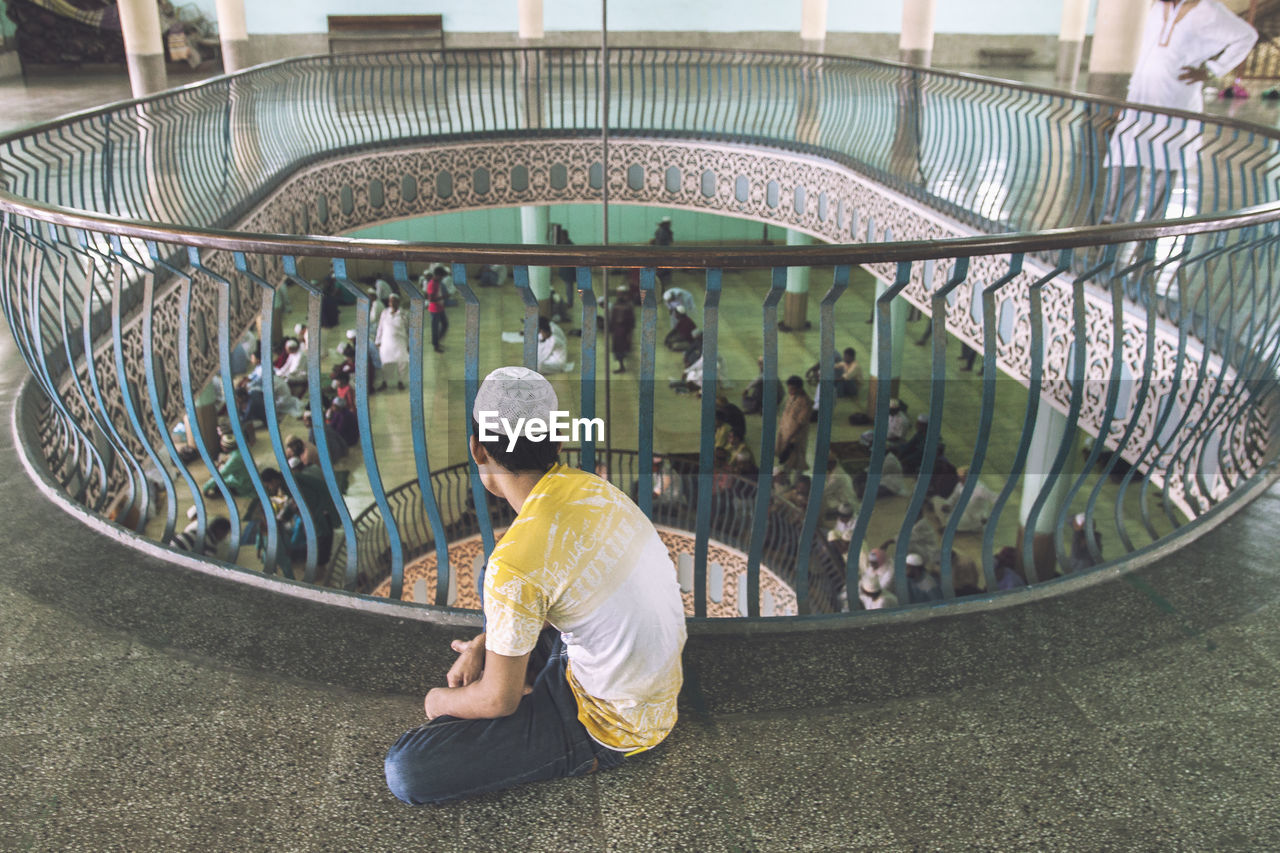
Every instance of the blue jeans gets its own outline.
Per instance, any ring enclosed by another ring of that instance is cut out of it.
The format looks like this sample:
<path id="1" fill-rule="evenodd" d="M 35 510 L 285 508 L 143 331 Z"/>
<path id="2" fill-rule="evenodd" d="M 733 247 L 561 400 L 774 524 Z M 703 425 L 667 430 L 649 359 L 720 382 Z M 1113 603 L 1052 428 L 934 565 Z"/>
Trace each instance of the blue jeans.
<path id="1" fill-rule="evenodd" d="M 388 787 L 397 798 L 410 805 L 435 804 L 535 781 L 582 775 L 618 766 L 624 754 L 594 742 L 578 718 L 578 704 L 567 682 L 567 651 L 557 630 L 544 629 L 530 658 L 530 670 L 536 674 L 532 693 L 523 697 L 516 711 L 507 717 L 482 720 L 465 720 L 443 715 L 402 735 L 389 751 L 384 765 Z"/>

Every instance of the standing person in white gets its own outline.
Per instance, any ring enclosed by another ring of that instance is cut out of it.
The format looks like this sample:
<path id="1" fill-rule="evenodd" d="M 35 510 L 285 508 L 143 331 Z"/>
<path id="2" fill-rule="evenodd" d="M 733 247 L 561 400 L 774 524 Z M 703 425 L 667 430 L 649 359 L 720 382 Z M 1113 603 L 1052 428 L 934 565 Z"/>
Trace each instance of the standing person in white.
<path id="1" fill-rule="evenodd" d="M 375 339 L 383 369 L 383 381 L 380 387 L 385 388 L 391 380 L 395 380 L 399 389 L 404 390 L 409 358 L 408 327 L 407 314 L 400 309 L 399 296 L 392 294 L 389 298 L 387 307 L 380 316 Z"/>
<path id="2" fill-rule="evenodd" d="M 1151 0 L 1142 36 L 1142 49 L 1130 80 L 1126 100 L 1160 108 L 1204 112 L 1203 85 L 1213 77 L 1225 75 L 1243 61 L 1257 40 L 1257 32 L 1217 0 Z M 1201 122 L 1128 108 L 1122 112 L 1106 153 L 1107 189 L 1102 223 L 1163 218 L 1179 172 L 1195 168 L 1202 129 Z M 1186 216 L 1196 212 L 1187 208 Z"/>

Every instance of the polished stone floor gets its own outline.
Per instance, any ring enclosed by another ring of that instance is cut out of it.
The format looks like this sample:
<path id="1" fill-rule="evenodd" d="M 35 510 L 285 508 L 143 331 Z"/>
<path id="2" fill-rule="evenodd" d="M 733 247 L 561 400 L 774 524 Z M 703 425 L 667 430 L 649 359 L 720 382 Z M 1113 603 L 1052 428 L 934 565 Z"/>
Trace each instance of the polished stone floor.
<path id="1" fill-rule="evenodd" d="M 1273 802 L 1280 779 L 1280 581 L 1275 564 L 1280 488 L 1274 487 L 1205 537 L 1136 572 L 1056 597 L 928 620 L 861 620 L 842 630 L 817 632 L 790 625 L 743 637 L 695 624 L 689 645 L 681 722 L 663 747 L 609 774 L 535 786 L 436 809 L 412 810 L 396 802 L 382 786 L 381 756 L 400 731 L 419 722 L 421 692 L 440 681 L 449 662 L 448 638 L 474 631 L 333 608 L 188 572 L 92 532 L 40 495 L 20 465 L 12 434 L 0 432 L 0 503 L 9 531 L 0 578 L 0 851 L 334 850 L 921 850 L 1263 850 L 1280 848 L 1280 813 Z M 0 412 L 12 411 L 22 371 L 7 334 L 0 345 Z M 0 85 L 0 117 L 16 98 Z M 46 98 L 23 95 L 35 111 Z M 78 107 L 72 94 L 55 112 Z"/>

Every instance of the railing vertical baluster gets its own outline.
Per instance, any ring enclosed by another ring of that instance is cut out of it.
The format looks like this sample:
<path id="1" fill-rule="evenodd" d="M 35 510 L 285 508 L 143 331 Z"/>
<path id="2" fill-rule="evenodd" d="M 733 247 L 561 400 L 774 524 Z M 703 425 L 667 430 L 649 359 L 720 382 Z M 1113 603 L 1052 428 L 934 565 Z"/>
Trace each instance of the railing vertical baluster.
<path id="1" fill-rule="evenodd" d="M 405 261 L 394 261 L 393 276 L 401 292 L 408 298 L 410 305 L 409 330 L 409 407 L 416 474 L 423 506 L 426 512 L 437 559 L 437 581 L 434 604 L 447 605 L 452 572 L 449 556 L 447 536 L 432 482 L 426 437 L 426 426 L 424 412 L 423 366 L 424 354 L 424 327 L 426 320 L 425 295 L 409 275 Z"/>
<path id="2" fill-rule="evenodd" d="M 834 270 L 832 286 L 819 303 L 819 365 L 820 369 L 818 423 L 810 489 L 796 556 L 795 585 L 798 613 L 802 615 L 811 612 L 809 573 L 811 558 L 815 548 L 823 547 L 816 542 L 817 526 L 822 510 L 822 502 L 826 473 L 825 464 L 829 455 L 835 397 L 834 375 L 835 349 L 835 304 L 848 288 L 851 267 L 839 264 Z"/>
<path id="3" fill-rule="evenodd" d="M 762 307 L 763 313 L 761 412 L 761 445 L 747 569 L 748 617 L 760 616 L 760 567 L 767 526 L 777 430 L 778 387 L 778 327 L 777 307 L 786 289 L 787 267 L 773 267 L 771 277 L 771 286 Z"/>
<path id="4" fill-rule="evenodd" d="M 358 562 L 359 548 L 354 525 L 334 472 L 326 432 L 327 421 L 321 392 L 320 361 L 323 352 L 321 312 L 321 292 L 319 288 L 298 275 L 296 256 L 287 255 L 282 258 L 286 281 L 302 288 L 308 297 L 308 347 L 307 352 L 308 392 L 315 442 L 320 458 L 322 474 L 333 506 L 339 517 L 343 531 L 347 564 L 343 579 L 343 588 L 349 591 L 356 589 L 359 567 Z M 366 372 L 360 379 L 362 384 L 367 384 L 368 361 L 365 349 L 366 360 L 357 361 L 357 370 Z M 271 361 L 269 355 L 263 360 L 264 378 L 264 395 L 272 383 L 265 374 Z M 312 554 L 309 540 L 306 572 L 312 572 Z M 264 405 L 269 414 L 274 407 L 274 396 Z M 288 476 L 282 468 L 282 476 Z"/>
<path id="5" fill-rule="evenodd" d="M 640 271 L 640 284 L 642 296 L 641 316 L 638 433 L 638 504 L 647 517 L 653 519 L 653 472 L 652 468 L 655 394 L 657 304 L 658 298 L 655 286 L 656 270 L 650 266 Z"/>
<path id="6" fill-rule="evenodd" d="M 709 268 L 706 273 L 706 288 L 703 317 L 702 356 L 701 417 L 694 567 L 695 575 L 694 600 L 695 616 L 705 617 L 707 606 L 707 568 L 714 482 L 713 472 L 714 444 L 715 399 L 718 382 L 718 357 L 719 305 L 721 294 L 722 270 Z"/>
<path id="7" fill-rule="evenodd" d="M 538 365 L 537 361 L 539 304 L 530 287 L 529 266 L 521 264 L 514 267 L 513 272 L 514 283 L 520 294 L 524 305 L 523 336 L 523 366 L 536 371 Z"/>
<path id="8" fill-rule="evenodd" d="M 592 271 L 590 267 L 581 266 L 576 268 L 581 317 L 581 417 L 590 420 L 596 417 L 596 350 L 598 306 L 593 288 Z M 595 472 L 595 432 L 588 430 L 581 448 L 580 466 L 582 470 Z"/>

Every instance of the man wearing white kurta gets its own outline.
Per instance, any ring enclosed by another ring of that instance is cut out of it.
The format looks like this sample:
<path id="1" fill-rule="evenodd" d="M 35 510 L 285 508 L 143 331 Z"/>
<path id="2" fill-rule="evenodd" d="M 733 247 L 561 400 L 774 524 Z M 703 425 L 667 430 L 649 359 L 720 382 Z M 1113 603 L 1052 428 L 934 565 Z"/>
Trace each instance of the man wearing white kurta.
<path id="1" fill-rule="evenodd" d="M 1212 77 L 1227 74 L 1244 60 L 1258 38 L 1255 30 L 1216 0 L 1151 0 L 1143 32 L 1141 52 L 1130 80 L 1126 100 L 1162 108 L 1201 113 L 1204 109 L 1203 84 Z M 1102 222 L 1164 219 L 1176 173 L 1195 167 L 1202 126 L 1198 121 L 1133 109 L 1123 110 L 1107 150 L 1108 184 Z M 1197 211 L 1187 208 L 1186 216 Z"/>
<path id="2" fill-rule="evenodd" d="M 562 329 L 556 324 L 551 322 L 545 318 L 540 318 L 539 325 L 538 364 L 538 371 L 543 374 L 565 372 L 573 366 L 567 361 L 567 339 Z"/>
<path id="3" fill-rule="evenodd" d="M 394 380 L 399 389 L 404 389 L 409 360 L 408 321 L 407 315 L 400 308 L 398 296 L 392 294 L 388 301 L 388 306 L 381 314 L 375 338 L 383 370 L 383 381 L 381 387 L 386 387 L 389 382 Z"/>

